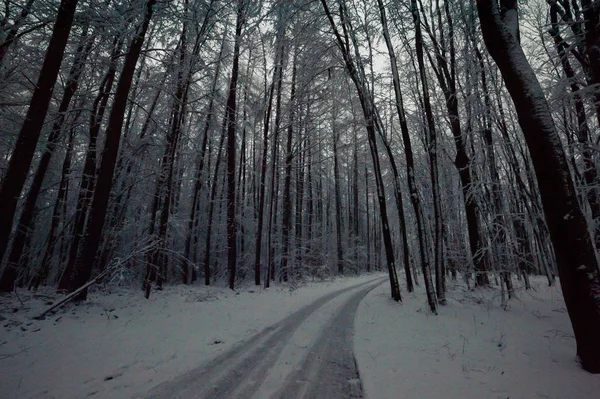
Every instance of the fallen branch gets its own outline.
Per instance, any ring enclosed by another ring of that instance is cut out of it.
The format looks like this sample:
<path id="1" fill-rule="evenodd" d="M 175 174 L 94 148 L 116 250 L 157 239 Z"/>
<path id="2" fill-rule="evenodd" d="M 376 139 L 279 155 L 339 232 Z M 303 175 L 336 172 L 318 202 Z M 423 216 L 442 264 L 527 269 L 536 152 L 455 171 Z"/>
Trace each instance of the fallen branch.
<path id="1" fill-rule="evenodd" d="M 68 302 L 74 298 L 80 293 L 103 278 L 106 275 L 112 271 L 115 270 L 118 265 L 113 266 L 115 267 L 105 269 L 105 270 L 93 279 L 88 282 L 59 301 L 51 306 L 39 315 L 33 318 L 37 320 L 42 320 L 46 314 Z"/>
<path id="2" fill-rule="evenodd" d="M 55 309 L 68 302 L 77 296 L 81 292 L 86 289 L 90 286 L 96 283 L 109 273 L 116 270 L 136 255 L 141 253 L 145 253 L 154 248 L 158 241 L 151 241 L 148 243 L 143 243 L 145 246 L 133 252 L 124 258 L 117 258 L 114 266 L 107 268 L 101 273 L 93 279 L 88 282 L 76 290 L 69 294 L 61 300 L 54 304 L 39 315 L 33 318 L 39 320 L 43 319 L 46 314 Z"/>

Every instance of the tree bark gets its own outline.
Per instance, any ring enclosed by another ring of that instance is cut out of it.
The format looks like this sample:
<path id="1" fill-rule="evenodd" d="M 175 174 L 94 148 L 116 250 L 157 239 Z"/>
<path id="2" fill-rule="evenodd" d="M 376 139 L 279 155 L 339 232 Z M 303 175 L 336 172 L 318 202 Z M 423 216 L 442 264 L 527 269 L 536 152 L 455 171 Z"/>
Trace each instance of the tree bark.
<path id="1" fill-rule="evenodd" d="M 87 37 L 87 30 L 85 30 L 75 56 L 58 110 L 56 119 L 52 126 L 47 145 L 42 155 L 24 203 L 23 208 L 15 233 L 6 268 L 0 279 L 0 292 L 11 292 L 18 276 L 23 252 L 35 228 L 35 208 L 42 185 L 57 145 L 60 139 L 64 124 L 71 101 L 77 90 L 81 74 L 85 66 L 85 62 L 93 44 L 93 40 Z"/>
<path id="2" fill-rule="evenodd" d="M 227 235 L 228 255 L 229 289 L 234 289 L 236 274 L 237 248 L 236 201 L 235 165 L 236 163 L 236 125 L 237 85 L 239 69 L 239 60 L 241 36 L 245 18 L 245 0 L 238 0 L 238 4 L 233 59 L 233 64 L 227 104 Z"/>
<path id="3" fill-rule="evenodd" d="M 423 43 L 420 17 L 416 0 L 411 0 L 411 8 L 415 30 L 415 44 L 421 82 L 423 99 L 423 103 L 427 125 L 427 148 L 430 164 L 430 171 L 434 209 L 434 233 L 435 237 L 434 252 L 434 267 L 436 274 L 436 280 L 437 298 L 440 304 L 444 305 L 446 303 L 445 294 L 445 273 L 443 269 L 442 248 L 443 250 L 442 233 L 441 212 L 439 186 L 439 178 L 437 160 L 437 140 L 435 124 L 429 95 L 428 80 L 425 69 L 423 53 Z M 435 301 L 431 278 L 429 269 L 423 269 L 426 289 L 430 308 L 435 311 Z"/>
<path id="4" fill-rule="evenodd" d="M 262 242 L 264 220 L 266 188 L 267 162 L 269 129 L 273 105 L 273 99 L 276 89 L 279 94 L 281 85 L 283 62 L 283 58 L 285 31 L 285 26 L 281 14 L 279 17 L 276 41 L 275 66 L 273 70 L 273 78 L 269 90 L 266 113 L 264 118 L 263 133 L 263 142 L 261 162 L 259 190 L 258 222 L 256 235 L 255 256 L 254 269 L 255 285 L 260 285 Z M 269 282 L 265 280 L 265 284 L 268 288 Z"/>
<path id="5" fill-rule="evenodd" d="M 290 250 L 290 239 L 292 222 L 291 218 L 292 214 L 291 180 L 293 156 L 292 150 L 293 134 L 296 113 L 295 115 L 296 99 L 297 52 L 295 50 L 293 60 L 292 83 L 290 95 L 289 108 L 290 117 L 289 117 L 286 141 L 285 158 L 284 186 L 283 197 L 282 236 L 283 247 L 282 249 L 281 272 L 285 276 L 284 281 L 289 276 Z"/>
<path id="6" fill-rule="evenodd" d="M 209 134 L 213 119 L 215 98 L 220 71 L 224 50 L 227 35 L 223 35 L 216 67 L 211 86 L 211 95 L 206 112 L 205 120 L 202 132 L 202 140 L 198 162 L 194 175 L 194 183 L 192 205 L 190 218 L 188 224 L 188 233 L 185 245 L 185 255 L 189 260 L 191 252 L 195 260 L 197 248 L 199 216 L 198 211 L 200 194 L 202 186 L 205 161 Z"/>
<path id="7" fill-rule="evenodd" d="M 4 256 L 12 229 L 17 203 L 26 180 L 52 96 L 53 89 L 56 82 L 73 22 L 74 15 L 78 0 L 61 0 L 53 30 L 38 80 L 25 117 L 25 121 L 19 133 L 15 147 L 10 159 L 7 171 L 0 185 L 0 213 L 5 223 L 0 223 L 0 263 Z"/>
<path id="8" fill-rule="evenodd" d="M 67 288 L 71 293 L 89 280 L 95 260 L 97 251 L 99 247 L 107 210 L 109 197 L 112 185 L 112 180 L 115 169 L 126 108 L 128 95 L 131 87 L 136 66 L 153 12 L 156 0 L 148 0 L 145 5 L 145 10 L 142 22 L 130 45 L 128 53 L 125 57 L 123 69 L 117 85 L 114 101 L 109 118 L 102 158 L 90 211 L 90 216 L 82 242 Z M 84 290 L 79 294 L 79 299 L 86 299 L 88 291 Z"/>
<path id="9" fill-rule="evenodd" d="M 392 299 L 400 301 L 401 297 L 395 269 L 395 260 L 387 212 L 387 207 L 385 195 L 385 190 L 377 145 L 377 138 L 375 128 L 375 121 L 377 117 L 373 102 L 372 93 L 370 93 L 365 81 L 364 71 L 358 57 L 358 45 L 352 36 L 352 44 L 354 48 L 354 52 L 358 59 L 354 60 L 350 51 L 350 41 L 348 34 L 352 31 L 343 2 L 339 2 L 341 25 L 343 29 L 344 38 L 342 38 L 327 4 L 327 0 L 320 0 L 336 38 L 338 46 L 342 53 L 346 69 L 356 88 L 360 101 L 366 125 L 368 141 L 373 164 L 376 183 L 378 201 L 381 219 L 381 227 L 390 281 Z M 435 313 L 435 304 L 432 309 Z"/>
<path id="10" fill-rule="evenodd" d="M 72 156 L 74 144 L 75 128 L 73 127 L 70 133 L 66 152 L 62 167 L 61 180 L 59 186 L 58 194 L 54 206 L 50 229 L 47 240 L 48 244 L 46 248 L 40 265 L 29 287 L 36 289 L 42 284 L 45 283 L 50 271 L 52 259 L 59 237 L 63 234 L 58 231 L 60 225 L 66 218 L 66 212 L 63 211 L 65 207 L 68 194 L 68 179 L 71 169 Z"/>
<path id="11" fill-rule="evenodd" d="M 533 163 L 541 195 L 544 212 L 556 254 L 558 270 L 566 305 L 573 327 L 577 344 L 577 353 L 582 362 L 583 368 L 590 372 L 600 373 L 600 318 L 600 274 L 594 248 L 585 218 L 579 205 L 563 148 L 541 87 L 521 48 L 513 29 L 502 21 L 497 5 L 491 0 L 480 0 L 477 4 L 481 28 L 486 46 L 499 68 L 517 111 L 518 117 Z"/>
<path id="12" fill-rule="evenodd" d="M 339 136 L 339 132 L 336 126 L 337 114 L 335 102 L 332 108 L 332 120 L 333 140 L 334 174 L 335 211 L 336 233 L 336 265 L 338 274 L 343 275 L 344 273 L 343 257 L 342 238 L 341 196 L 340 189 L 339 157 L 338 148 Z M 336 101 L 335 96 L 332 96 L 334 102 Z"/>
<path id="13" fill-rule="evenodd" d="M 68 289 L 69 280 L 76 261 L 80 243 L 84 233 L 86 222 L 95 184 L 97 164 L 97 140 L 102 122 L 114 81 L 117 67 L 117 56 L 122 44 L 122 38 L 115 38 L 113 42 L 113 48 L 108 69 L 101 83 L 99 92 L 94 101 L 90 118 L 89 137 L 87 152 L 85 157 L 80 187 L 76 204 L 76 210 L 74 220 L 73 237 L 68 252 L 68 258 L 66 266 L 59 281 L 58 289 Z"/>

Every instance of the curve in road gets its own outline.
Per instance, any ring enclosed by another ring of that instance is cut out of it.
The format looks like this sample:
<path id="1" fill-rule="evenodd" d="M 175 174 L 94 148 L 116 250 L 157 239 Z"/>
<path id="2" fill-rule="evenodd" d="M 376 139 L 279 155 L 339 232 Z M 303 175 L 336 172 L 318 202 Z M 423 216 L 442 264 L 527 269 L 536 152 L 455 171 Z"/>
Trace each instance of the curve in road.
<path id="1" fill-rule="evenodd" d="M 362 397 L 359 377 L 354 359 L 352 338 L 354 317 L 360 302 L 368 292 L 384 282 L 382 278 L 330 293 L 297 311 L 205 364 L 173 380 L 160 384 L 150 391 L 146 399 L 171 399 L 288 398 L 313 398 L 342 399 Z"/>

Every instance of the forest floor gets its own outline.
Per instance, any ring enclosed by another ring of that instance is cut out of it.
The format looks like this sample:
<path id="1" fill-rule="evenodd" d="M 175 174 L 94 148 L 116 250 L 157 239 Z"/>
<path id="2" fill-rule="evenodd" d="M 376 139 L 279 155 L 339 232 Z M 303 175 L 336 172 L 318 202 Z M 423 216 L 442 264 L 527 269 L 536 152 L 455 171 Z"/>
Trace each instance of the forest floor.
<path id="1" fill-rule="evenodd" d="M 388 285 L 381 286 L 371 292 L 360 304 L 355 322 L 355 353 L 366 398 L 473 399 L 596 399 L 600 397 L 600 376 L 584 372 L 576 360 L 576 347 L 572 329 L 559 285 L 549 287 L 546 278 L 531 277 L 532 290 L 526 290 L 515 279 L 516 297 L 510 300 L 507 311 L 502 309 L 499 289 L 470 290 L 461 282 L 448 281 L 447 305 L 439 308 L 438 317 L 429 312 L 423 287 L 418 287 L 414 293 L 403 292 L 403 303 L 399 305 L 390 299 Z"/>
<path id="2" fill-rule="evenodd" d="M 469 291 L 463 285 L 449 281 L 448 306 L 441 307 L 437 318 L 428 311 L 424 291 L 418 287 L 415 293 L 403 292 L 404 303 L 394 303 L 389 297 L 389 283 L 377 286 L 381 274 L 311 283 L 296 288 L 276 286 L 266 291 L 249 285 L 234 292 L 222 287 L 174 286 L 154 293 L 147 302 L 139 290 L 111 287 L 92 291 L 88 301 L 78 306 L 71 304 L 40 321 L 31 319 L 58 297 L 51 290 L 0 297 L 0 398 L 94 398 L 251 397 L 297 397 L 298 392 L 320 399 L 327 388 L 321 384 L 348 376 L 331 376 L 332 368 L 323 364 L 322 359 L 348 358 L 352 348 L 352 323 L 354 319 L 354 349 L 364 398 L 416 398 L 517 399 L 550 398 L 598 399 L 600 377 L 584 372 L 575 361 L 575 343 L 559 287 L 547 287 L 544 279 L 532 279 L 533 290 L 524 291 L 516 280 L 517 292 L 506 311 L 500 307 L 499 293 L 493 289 Z M 310 387 L 304 382 L 314 380 Z"/>

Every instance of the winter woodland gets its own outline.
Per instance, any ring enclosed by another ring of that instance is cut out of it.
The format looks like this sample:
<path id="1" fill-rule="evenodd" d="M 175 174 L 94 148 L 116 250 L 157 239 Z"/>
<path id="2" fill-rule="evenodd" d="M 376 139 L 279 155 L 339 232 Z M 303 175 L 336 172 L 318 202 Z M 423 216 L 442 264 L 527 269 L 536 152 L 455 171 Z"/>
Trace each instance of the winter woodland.
<path id="1" fill-rule="evenodd" d="M 134 289 L 137 300 L 151 299 L 165 290 L 207 286 L 262 290 L 271 286 L 299 287 L 310 281 L 384 271 L 389 302 L 426 301 L 425 313 L 441 319 L 454 302 L 456 287 L 464 287 L 464 294 L 498 293 L 493 307 L 508 313 L 526 292 L 556 288 L 562 294 L 582 370 L 600 374 L 600 154 L 600 2 L 589 0 L 311 0 L 5 0 L 0 8 L 0 287 L 5 299 L 26 292 L 57 292 L 73 303 L 82 303 L 97 286 Z"/>

